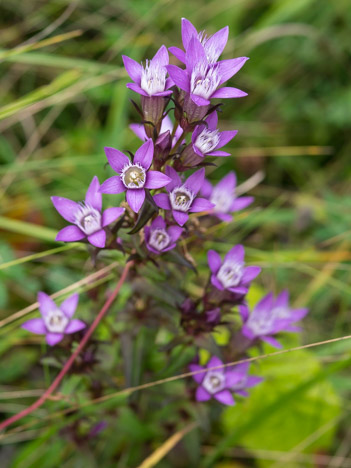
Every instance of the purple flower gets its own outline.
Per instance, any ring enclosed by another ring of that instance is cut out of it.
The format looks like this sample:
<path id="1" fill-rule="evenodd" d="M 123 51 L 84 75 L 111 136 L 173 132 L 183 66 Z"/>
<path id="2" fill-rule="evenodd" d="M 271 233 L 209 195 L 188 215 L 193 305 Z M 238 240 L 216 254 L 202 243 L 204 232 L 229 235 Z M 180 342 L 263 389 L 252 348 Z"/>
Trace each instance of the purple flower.
<path id="1" fill-rule="evenodd" d="M 214 205 L 204 198 L 196 198 L 197 195 L 203 183 L 205 174 L 205 169 L 203 168 L 195 172 L 183 183 L 177 172 L 172 167 L 168 166 L 166 168 L 166 174 L 171 178 L 171 182 L 166 187 L 168 194 L 162 193 L 154 195 L 154 200 L 157 206 L 166 210 L 172 210 L 173 217 L 178 224 L 182 226 L 188 221 L 188 212 L 200 212 L 210 210 Z"/>
<path id="2" fill-rule="evenodd" d="M 212 273 L 211 278 L 211 282 L 218 290 L 228 290 L 233 293 L 240 294 L 247 294 L 249 283 L 261 272 L 261 267 L 253 266 L 244 267 L 244 247 L 241 245 L 236 245 L 226 254 L 223 263 L 219 254 L 213 250 L 208 250 L 208 262 Z"/>
<path id="3" fill-rule="evenodd" d="M 99 248 L 104 248 L 106 240 L 106 233 L 104 229 L 106 226 L 113 222 L 125 212 L 124 208 L 116 207 L 109 208 L 102 212 L 102 197 L 99 191 L 100 187 L 98 178 L 95 175 L 86 193 L 85 201 L 80 203 L 61 197 L 53 196 L 51 199 L 56 209 L 63 218 L 72 224 L 59 231 L 56 237 L 57 241 L 71 242 L 78 241 L 86 238 L 93 245 Z"/>
<path id="4" fill-rule="evenodd" d="M 169 63 L 169 58 L 167 48 L 163 45 L 151 60 L 146 62 L 145 68 L 134 60 L 126 56 L 122 56 L 125 68 L 130 77 L 134 83 L 128 83 L 127 87 L 137 93 L 147 97 L 158 96 L 162 97 L 172 94 L 172 91 L 168 90 L 174 84 L 170 78 L 166 79 L 167 71 L 166 67 Z"/>
<path id="5" fill-rule="evenodd" d="M 58 307 L 52 299 L 48 295 L 43 292 L 39 292 L 38 295 L 39 308 L 42 318 L 34 318 L 22 324 L 22 328 L 36 334 L 45 334 L 47 343 L 51 346 L 54 346 L 62 340 L 65 334 L 71 334 L 79 331 L 85 328 L 86 324 L 80 320 L 76 319 L 72 319 L 78 304 L 78 294 L 74 294 L 69 297 Z"/>
<path id="6" fill-rule="evenodd" d="M 240 312 L 244 322 L 242 330 L 243 335 L 250 339 L 258 338 L 277 348 L 281 348 L 281 344 L 272 336 L 282 331 L 291 332 L 295 332 L 301 330 L 292 324 L 300 320 L 308 313 L 308 309 L 304 308 L 296 309 L 291 309 L 288 303 L 289 299 L 289 295 L 287 291 L 283 291 L 275 298 L 271 292 L 258 302 L 250 314 L 247 306 L 243 305 L 239 307 Z"/>
<path id="7" fill-rule="evenodd" d="M 200 157 L 211 156 L 228 156 L 231 154 L 223 151 L 217 151 L 234 138 L 237 133 L 237 130 L 220 132 L 217 128 L 218 118 L 217 112 L 213 112 L 205 119 L 207 125 L 204 124 L 196 126 L 192 136 L 192 147 L 194 152 Z"/>
<path id="8" fill-rule="evenodd" d="M 138 213 L 145 200 L 145 189 L 155 189 L 163 187 L 170 182 L 170 178 L 166 175 L 158 171 L 148 171 L 152 163 L 154 147 L 151 138 L 136 151 L 136 152 L 132 163 L 127 156 L 118 150 L 110 147 L 105 147 L 105 152 L 109 163 L 114 171 L 120 174 L 119 176 L 114 176 L 108 179 L 101 185 L 100 192 L 108 194 L 117 194 L 126 191 L 126 195 L 127 201 L 133 211 Z"/>
<path id="9" fill-rule="evenodd" d="M 136 136 L 143 141 L 146 141 L 148 138 L 146 134 L 145 128 L 143 124 L 130 124 L 129 126 Z M 173 124 L 171 120 L 167 114 L 162 121 L 160 132 L 158 139 L 161 139 L 163 134 L 169 132 L 171 135 L 173 128 Z M 175 132 L 175 134 L 172 140 L 172 148 L 180 137 L 182 133 L 182 129 L 179 125 Z"/>
<path id="10" fill-rule="evenodd" d="M 201 194 L 206 198 L 207 198 L 215 205 L 212 213 L 223 221 L 232 221 L 233 217 L 230 213 L 244 209 L 254 201 L 254 197 L 241 197 L 237 198 L 235 194 L 236 182 L 236 176 L 234 172 L 229 172 L 214 188 L 209 181 L 205 179 L 204 183 L 201 189 Z"/>
<path id="11" fill-rule="evenodd" d="M 176 247 L 176 242 L 181 235 L 184 230 L 178 226 L 170 226 L 167 230 L 165 221 L 161 216 L 157 216 L 152 222 L 150 227 L 146 226 L 144 229 L 145 238 L 145 242 L 148 250 L 156 254 L 160 254 L 168 251 Z"/>
<path id="12" fill-rule="evenodd" d="M 197 37 L 193 36 L 190 40 L 185 56 L 186 70 L 181 69 L 174 65 L 168 65 L 167 70 L 175 85 L 190 95 L 191 100 L 198 106 L 206 106 L 210 104 L 210 99 L 215 98 L 236 98 L 246 96 L 246 93 L 236 88 L 229 87 L 217 88 L 233 76 L 243 65 L 248 58 L 242 57 L 219 62 L 214 65 L 209 64 L 204 47 Z"/>
<path id="13" fill-rule="evenodd" d="M 226 405 L 234 405 L 235 403 L 231 392 L 235 392 L 243 396 L 247 395 L 245 389 L 254 386 L 262 380 L 257 377 L 247 375 L 249 365 L 245 364 L 241 364 L 234 366 L 230 366 L 219 369 L 212 369 L 210 368 L 223 366 L 223 362 L 215 356 L 210 359 L 205 367 L 195 364 L 189 366 L 191 372 L 198 372 L 192 377 L 199 385 L 196 394 L 196 400 L 202 402 L 213 398 Z M 209 369 L 205 372 L 198 371 Z"/>
<path id="14" fill-rule="evenodd" d="M 229 30 L 228 25 L 209 37 L 203 32 L 198 32 L 191 22 L 185 18 L 182 18 L 181 30 L 182 32 L 182 40 L 185 51 L 187 50 L 192 37 L 197 37 L 204 47 L 207 59 L 210 64 L 214 64 L 222 53 L 227 43 Z M 185 52 L 177 47 L 170 47 L 169 50 L 177 59 L 183 63 L 185 63 L 186 59 Z"/>

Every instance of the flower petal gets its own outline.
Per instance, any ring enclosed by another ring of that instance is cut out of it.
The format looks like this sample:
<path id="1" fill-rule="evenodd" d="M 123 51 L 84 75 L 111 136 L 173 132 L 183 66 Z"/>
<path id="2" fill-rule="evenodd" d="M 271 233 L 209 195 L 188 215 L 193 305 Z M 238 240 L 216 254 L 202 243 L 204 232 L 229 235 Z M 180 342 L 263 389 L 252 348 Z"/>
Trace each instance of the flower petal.
<path id="1" fill-rule="evenodd" d="M 152 57 L 151 63 L 154 64 L 161 66 L 165 66 L 169 64 L 169 58 L 168 51 L 165 45 L 162 45 L 153 58 Z"/>
<path id="2" fill-rule="evenodd" d="M 203 212 L 213 210 L 211 209 L 215 207 L 215 204 L 204 198 L 196 198 L 192 204 L 190 209 L 188 210 L 191 212 Z"/>
<path id="3" fill-rule="evenodd" d="M 106 234 L 105 230 L 102 229 L 88 236 L 87 238 L 90 244 L 94 245 L 94 246 L 99 248 L 103 248 L 105 247 L 106 239 Z"/>
<path id="4" fill-rule="evenodd" d="M 125 154 L 118 150 L 114 148 L 110 147 L 105 147 L 104 150 L 109 163 L 113 170 L 118 173 L 121 173 L 124 167 L 130 163 L 129 159 Z"/>
<path id="5" fill-rule="evenodd" d="M 188 189 L 195 195 L 200 191 L 201 187 L 203 184 L 205 176 L 205 168 L 201 168 L 201 169 L 195 172 L 185 181 L 184 186 Z"/>
<path id="6" fill-rule="evenodd" d="M 144 125 L 140 124 L 130 124 L 129 127 L 134 133 L 137 137 L 143 141 L 147 140 L 148 138 L 145 131 Z M 162 132 L 162 127 L 161 130 Z"/>
<path id="7" fill-rule="evenodd" d="M 212 272 L 212 273 L 216 274 L 221 266 L 222 263 L 220 255 L 216 251 L 212 250 L 209 250 L 207 254 L 208 262 L 210 269 Z"/>
<path id="8" fill-rule="evenodd" d="M 153 198 L 157 206 L 165 210 L 171 210 L 171 206 L 168 195 L 164 193 L 160 193 L 155 195 L 154 194 Z"/>
<path id="9" fill-rule="evenodd" d="M 195 374 L 191 377 L 199 384 L 201 384 L 206 374 L 206 370 L 201 366 L 197 364 L 190 364 L 189 367 L 190 372 L 198 372 L 200 373 Z M 202 370 L 205 372 L 200 372 Z"/>
<path id="10" fill-rule="evenodd" d="M 220 137 L 219 142 L 219 143 L 216 148 L 220 148 L 224 146 L 235 137 L 238 132 L 237 130 L 234 130 L 230 131 L 221 131 L 219 137 Z"/>
<path id="11" fill-rule="evenodd" d="M 216 61 L 222 53 L 226 45 L 228 40 L 229 28 L 230 27 L 226 26 L 211 36 L 206 42 L 205 49 L 207 50 L 211 50 L 212 52 L 211 56 L 212 60 Z"/>
<path id="12" fill-rule="evenodd" d="M 200 192 L 203 197 L 208 198 L 211 196 L 213 189 L 213 187 L 211 183 L 206 179 L 205 178 L 201 187 Z"/>
<path id="13" fill-rule="evenodd" d="M 201 386 L 197 388 L 196 395 L 196 400 L 200 402 L 207 401 L 211 398 L 211 397 L 210 393 Z"/>
<path id="14" fill-rule="evenodd" d="M 220 84 L 222 84 L 229 79 L 238 72 L 249 58 L 247 57 L 239 57 L 237 58 L 220 61 L 218 64 L 218 72 L 220 76 Z"/>
<path id="15" fill-rule="evenodd" d="M 204 47 L 196 36 L 193 36 L 190 41 L 188 46 L 186 50 L 186 67 L 187 71 L 192 71 L 192 70 L 196 64 L 202 63 L 207 64 L 207 59 Z"/>
<path id="16" fill-rule="evenodd" d="M 138 84 L 134 83 L 127 83 L 126 87 L 139 94 L 144 96 L 149 97 L 148 93 L 143 90 Z"/>
<path id="17" fill-rule="evenodd" d="M 104 181 L 100 188 L 100 192 L 102 193 L 109 194 L 117 194 L 122 192 L 126 190 L 126 188 L 123 183 L 120 176 L 114 176 Z"/>
<path id="18" fill-rule="evenodd" d="M 231 170 L 224 178 L 219 181 L 214 190 L 218 190 L 227 193 L 231 195 L 233 193 L 236 186 L 236 177 L 235 173 Z"/>
<path id="19" fill-rule="evenodd" d="M 181 62 L 185 64 L 186 56 L 185 52 L 179 48 L 172 46 L 174 47 L 169 47 L 168 50 Z"/>
<path id="20" fill-rule="evenodd" d="M 187 92 L 190 92 L 190 85 L 189 80 L 190 82 L 188 75 L 185 70 L 183 70 L 178 67 L 174 65 L 169 65 L 167 66 L 166 67 L 168 72 L 171 78 L 174 82 L 176 86 L 183 90 Z"/>
<path id="21" fill-rule="evenodd" d="M 74 319 L 70 321 L 65 330 L 66 335 L 67 334 L 71 334 L 79 331 L 85 328 L 86 328 L 87 325 L 82 321 L 78 319 Z"/>
<path id="22" fill-rule="evenodd" d="M 193 36 L 197 36 L 197 31 L 195 27 L 190 21 L 185 18 L 182 18 L 181 23 L 181 32 L 184 49 L 187 49 L 188 46 L 190 41 Z"/>
<path id="23" fill-rule="evenodd" d="M 120 207 L 110 207 L 112 208 L 107 208 L 102 214 L 102 227 L 104 227 L 108 225 L 116 220 L 124 213 L 125 209 Z"/>
<path id="24" fill-rule="evenodd" d="M 172 213 L 175 220 L 180 226 L 182 226 L 187 222 L 189 217 L 187 213 L 176 210 L 173 210 Z"/>
<path id="25" fill-rule="evenodd" d="M 225 256 L 225 261 L 229 261 L 235 263 L 243 263 L 244 259 L 245 251 L 243 245 L 239 244 L 231 248 Z"/>
<path id="26" fill-rule="evenodd" d="M 254 197 L 241 197 L 234 200 L 234 201 L 231 207 L 231 211 L 238 211 L 243 209 L 250 205 L 254 200 Z"/>
<path id="27" fill-rule="evenodd" d="M 201 107 L 202 106 L 206 106 L 210 104 L 210 102 L 209 100 L 202 97 L 198 95 L 191 93 L 190 95 L 191 99 L 196 105 Z"/>
<path id="28" fill-rule="evenodd" d="M 211 284 L 217 288 L 218 290 L 223 291 L 224 289 L 224 288 L 222 284 L 218 279 L 217 276 L 213 275 L 211 275 Z"/>
<path id="29" fill-rule="evenodd" d="M 65 334 L 59 333 L 47 333 L 46 335 L 46 339 L 47 343 L 51 346 L 53 346 L 60 342 L 63 339 L 64 335 Z"/>
<path id="30" fill-rule="evenodd" d="M 182 185 L 182 181 L 178 173 L 170 166 L 166 166 L 165 172 L 167 176 L 171 178 L 171 182 L 166 186 L 166 190 L 169 192 L 171 192 L 174 188 Z"/>
<path id="31" fill-rule="evenodd" d="M 173 225 L 174 226 L 170 226 L 167 231 L 173 242 L 176 242 L 184 231 L 181 227 Z"/>
<path id="32" fill-rule="evenodd" d="M 225 87 L 217 89 L 212 95 L 211 98 L 238 98 L 242 97 L 247 96 L 247 93 L 243 91 L 236 88 L 230 87 Z"/>
<path id="33" fill-rule="evenodd" d="M 55 241 L 59 241 L 68 242 L 73 242 L 81 240 L 85 238 L 86 236 L 78 227 L 73 225 L 69 225 L 64 228 L 57 233 Z"/>
<path id="34" fill-rule="evenodd" d="M 126 198 L 128 203 L 132 210 L 136 213 L 138 213 L 144 202 L 145 198 L 145 190 L 143 189 L 128 189 L 126 193 Z"/>
<path id="35" fill-rule="evenodd" d="M 98 211 L 100 212 L 102 208 L 102 196 L 100 192 L 99 193 L 100 186 L 99 181 L 97 176 L 95 176 L 92 180 L 86 193 L 85 202 L 90 205 Z"/>
<path id="36" fill-rule="evenodd" d="M 50 296 L 49 297 L 46 293 L 39 291 L 37 297 L 39 304 L 39 309 L 42 316 L 46 316 L 49 311 L 55 310 L 58 308 L 57 306 Z"/>
<path id="37" fill-rule="evenodd" d="M 207 368 L 208 369 L 223 366 L 223 362 L 216 356 L 212 356 L 210 360 L 208 362 L 206 366 Z M 224 373 L 224 368 L 220 368 L 222 369 L 215 369 L 220 372 L 223 371 Z"/>
<path id="38" fill-rule="evenodd" d="M 136 151 L 133 163 L 137 163 L 141 165 L 146 170 L 148 170 L 152 162 L 154 151 L 154 145 L 152 139 L 150 138 Z"/>
<path id="39" fill-rule="evenodd" d="M 245 268 L 243 274 L 242 279 L 242 283 L 244 283 L 244 284 L 249 282 L 256 278 L 260 273 L 261 272 L 261 268 L 257 266 L 250 266 Z"/>
<path id="40" fill-rule="evenodd" d="M 273 347 L 280 349 L 282 348 L 282 345 L 274 338 L 270 336 L 261 336 L 260 339 L 265 342 L 272 346 Z"/>
<path id="41" fill-rule="evenodd" d="M 217 399 L 220 403 L 231 406 L 235 405 L 235 402 L 232 395 L 229 390 L 222 390 L 214 395 L 214 398 Z"/>
<path id="42" fill-rule="evenodd" d="M 213 151 L 209 153 L 207 153 L 208 156 L 221 157 L 227 157 L 231 155 L 232 154 L 224 151 L 219 150 L 215 151 L 217 150 Z"/>
<path id="43" fill-rule="evenodd" d="M 157 171 L 148 171 L 146 178 L 145 188 L 152 189 L 156 189 L 164 187 L 172 181 L 172 179 L 166 175 L 161 172 Z"/>
<path id="44" fill-rule="evenodd" d="M 80 208 L 79 204 L 69 199 L 61 197 L 53 196 L 51 200 L 54 206 L 61 216 L 66 220 L 71 223 L 75 223 L 75 214 Z"/>
<path id="45" fill-rule="evenodd" d="M 208 129 L 212 130 L 216 130 L 218 123 L 218 115 L 216 111 L 214 111 L 206 118 L 206 122 L 208 126 Z"/>
<path id="46" fill-rule="evenodd" d="M 151 229 L 154 230 L 158 228 L 160 229 L 164 229 L 166 228 L 166 224 L 164 219 L 162 216 L 158 216 L 152 221 L 151 225 Z"/>
<path id="47" fill-rule="evenodd" d="M 60 306 L 60 310 L 68 317 L 71 318 L 74 314 L 77 307 L 79 298 L 79 294 L 75 293 L 64 300 Z"/>
<path id="48" fill-rule="evenodd" d="M 30 332 L 37 334 L 46 334 L 46 329 L 45 324 L 42 318 L 35 318 L 27 321 L 22 324 L 21 327 L 22 328 Z"/>
<path id="49" fill-rule="evenodd" d="M 131 79 L 136 83 L 140 85 L 141 80 L 142 68 L 141 64 L 140 64 L 128 56 L 122 55 L 122 59 L 126 70 Z"/>

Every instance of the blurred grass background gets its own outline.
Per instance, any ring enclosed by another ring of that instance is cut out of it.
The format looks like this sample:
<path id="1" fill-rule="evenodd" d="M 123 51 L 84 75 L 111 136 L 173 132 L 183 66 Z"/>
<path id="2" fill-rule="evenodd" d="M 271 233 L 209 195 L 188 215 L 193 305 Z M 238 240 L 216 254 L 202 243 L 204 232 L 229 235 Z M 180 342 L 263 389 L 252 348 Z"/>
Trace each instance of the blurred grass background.
<path id="1" fill-rule="evenodd" d="M 265 179 L 250 192 L 257 198 L 254 206 L 231 226 L 217 228 L 218 245 L 207 245 L 223 252 L 236 241 L 244 241 L 249 261 L 265 267 L 253 296 L 268 288 L 277 291 L 288 286 L 294 303 L 310 307 L 302 338 L 305 343 L 351 334 L 350 306 L 351 174 L 349 161 L 351 146 L 351 10 L 349 0 L 266 0 L 188 1 L 180 0 L 35 1 L 17 2 L 3 0 L 0 5 L 0 224 L 0 321 L 35 302 L 37 289 L 55 293 L 93 272 L 83 249 L 54 243 L 55 232 L 65 225 L 50 204 L 51 194 L 81 199 L 93 174 L 106 179 L 104 145 L 134 150 L 139 144 L 127 125 L 138 118 L 128 100 L 135 97 L 125 86 L 127 78 L 122 66 L 121 53 L 139 60 L 151 57 L 161 44 L 181 46 L 180 17 L 187 17 L 200 29 L 211 33 L 228 24 L 231 36 L 223 58 L 246 55 L 251 58 L 231 83 L 249 93 L 249 97 L 225 103 L 221 120 L 222 129 L 239 129 L 239 134 L 230 145 L 233 157 L 220 161 L 217 169 L 208 171 L 214 181 L 234 168 L 240 182 L 262 170 Z M 215 419 L 215 426 L 193 430 L 157 466 L 217 466 L 223 468 L 242 466 L 351 466 L 350 397 L 351 342 L 345 342 L 264 360 L 254 369 L 267 379 L 248 399 Z M 65 408 L 64 400 L 48 403 L 36 416 L 44 421 L 37 430 L 30 428 L 1 440 L 0 467 L 23 468 L 135 466 L 181 427 L 184 404 L 171 400 L 146 418 L 133 412 L 123 399 L 109 401 L 110 406 L 87 409 L 83 417 L 87 427 L 100 420 L 103 409 L 110 417 L 108 428 L 95 440 L 78 440 L 65 428 L 65 419 L 44 420 L 49 413 Z M 52 361 L 37 362 L 46 350 L 37 345 L 42 341 L 17 329 L 20 322 L 1 322 L 0 410 L 9 416 L 26 406 L 50 381 L 55 372 Z M 113 374 L 118 387 L 117 363 L 123 369 L 118 342 L 103 352 L 104 364 L 99 371 Z M 59 392 L 85 402 L 84 376 L 70 376 Z M 114 324 L 108 318 L 98 338 L 110 340 Z M 89 320 L 89 298 L 82 296 L 79 313 Z M 155 347 L 151 367 L 159 373 L 163 363 Z M 193 253 L 203 271 L 207 268 L 204 251 Z M 117 273 L 111 269 L 102 281 L 108 286 Z M 297 337 L 285 338 L 285 347 L 297 345 Z M 166 398 L 168 385 L 154 389 Z M 136 346 L 142 349 L 148 338 L 147 332 Z M 125 288 L 121 302 L 127 302 L 131 291 Z M 182 363 L 170 370 L 171 375 L 182 371 Z M 128 383 L 143 382 L 141 372 Z M 108 265 L 112 261 L 107 255 L 103 260 Z"/>

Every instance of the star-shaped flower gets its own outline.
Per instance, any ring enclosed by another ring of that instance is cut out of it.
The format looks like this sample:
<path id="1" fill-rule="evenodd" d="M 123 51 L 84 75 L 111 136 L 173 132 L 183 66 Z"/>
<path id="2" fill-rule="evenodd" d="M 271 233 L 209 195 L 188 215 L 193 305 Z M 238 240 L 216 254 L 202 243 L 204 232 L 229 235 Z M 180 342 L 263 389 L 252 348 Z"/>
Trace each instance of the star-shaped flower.
<path id="1" fill-rule="evenodd" d="M 168 251 L 176 247 L 176 243 L 178 239 L 181 235 L 183 231 L 181 227 L 173 225 L 167 228 L 166 223 L 162 216 L 158 216 L 152 221 L 151 226 L 147 226 L 144 228 L 145 240 L 146 245 L 148 250 L 156 254 L 160 254 Z"/>

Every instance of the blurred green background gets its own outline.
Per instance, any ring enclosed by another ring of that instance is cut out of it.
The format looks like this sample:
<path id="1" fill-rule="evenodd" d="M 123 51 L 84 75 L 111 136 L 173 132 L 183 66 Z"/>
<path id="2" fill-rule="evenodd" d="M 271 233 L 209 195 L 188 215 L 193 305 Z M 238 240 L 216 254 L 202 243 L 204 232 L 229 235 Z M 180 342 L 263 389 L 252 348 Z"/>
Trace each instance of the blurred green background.
<path id="1" fill-rule="evenodd" d="M 122 53 L 140 61 L 152 56 L 161 44 L 181 46 L 180 18 L 187 17 L 200 29 L 211 33 L 229 24 L 230 36 L 223 58 L 248 55 L 250 59 L 230 84 L 248 92 L 248 97 L 225 103 L 221 117 L 222 129 L 239 129 L 239 135 L 229 144 L 233 157 L 219 161 L 218 168 L 207 171 L 214 182 L 230 170 L 236 170 L 240 183 L 253 176 L 265 178 L 249 192 L 255 196 L 255 204 L 231 226 L 218 228 L 215 248 L 223 252 L 237 240 L 246 244 L 248 260 L 265 268 L 252 292 L 252 302 L 264 291 L 289 288 L 294 305 L 310 307 L 310 315 L 304 320 L 301 341 L 309 343 L 351 334 L 350 306 L 351 300 L 351 173 L 349 161 L 351 148 L 351 9 L 349 0 L 234 0 L 220 1 L 148 0 L 24 1 L 1 0 L 0 9 L 0 262 L 0 411 L 8 417 L 28 405 L 49 384 L 61 363 L 40 344 L 42 340 L 17 329 L 22 320 L 5 320 L 35 302 L 38 289 L 53 294 L 93 273 L 84 250 L 55 244 L 55 232 L 65 224 L 50 204 L 51 194 L 80 200 L 94 173 L 102 180 L 106 177 L 104 146 L 135 150 L 139 143 L 127 126 L 138 118 L 128 99 L 137 97 L 126 89 L 127 77 L 122 67 Z M 156 465 L 160 467 L 214 466 L 224 468 L 245 466 L 306 467 L 351 467 L 350 396 L 351 343 L 347 340 L 260 361 L 254 371 L 265 377 L 265 382 L 252 391 L 249 399 L 222 413 L 213 408 L 212 427 L 205 422 L 187 435 Z M 85 392 L 85 375 L 68 376 L 60 390 L 61 400 L 49 402 L 28 421 L 38 423 L 1 439 L 0 467 L 20 468 L 135 467 L 166 440 L 187 425 L 192 404 L 170 399 L 168 391 L 185 392 L 182 381 L 150 389 L 156 399 L 162 394 L 165 403 L 151 414 L 137 412 L 123 399 L 87 408 L 78 419 L 50 418 L 50 414 L 65 408 L 65 395 L 72 403 L 94 398 Z M 119 341 L 120 326 L 107 318 L 96 336 L 110 344 L 100 352 L 103 363 L 95 372 L 111 376 L 111 386 L 130 385 L 183 372 L 182 360 L 167 372 L 161 369 L 166 363 L 156 346 L 149 358 L 153 372 L 146 378 L 142 371 L 124 380 Z M 79 308 L 80 317 L 90 320 L 89 304 L 98 280 L 79 289 L 84 291 Z M 97 437 L 86 436 L 103 417 L 109 424 Z M 204 277 L 206 268 L 205 252 L 193 252 Z M 111 269 L 101 283 L 107 288 L 114 284 L 117 272 Z M 135 345 L 135 355 L 147 345 L 148 330 Z M 118 311 L 131 295 L 127 286 L 119 300 Z M 300 337 L 285 337 L 285 347 L 298 345 Z M 192 275 L 188 290 L 196 292 L 199 282 Z M 121 258 L 104 256 L 101 267 Z M 36 317 L 35 307 L 29 310 Z"/>

